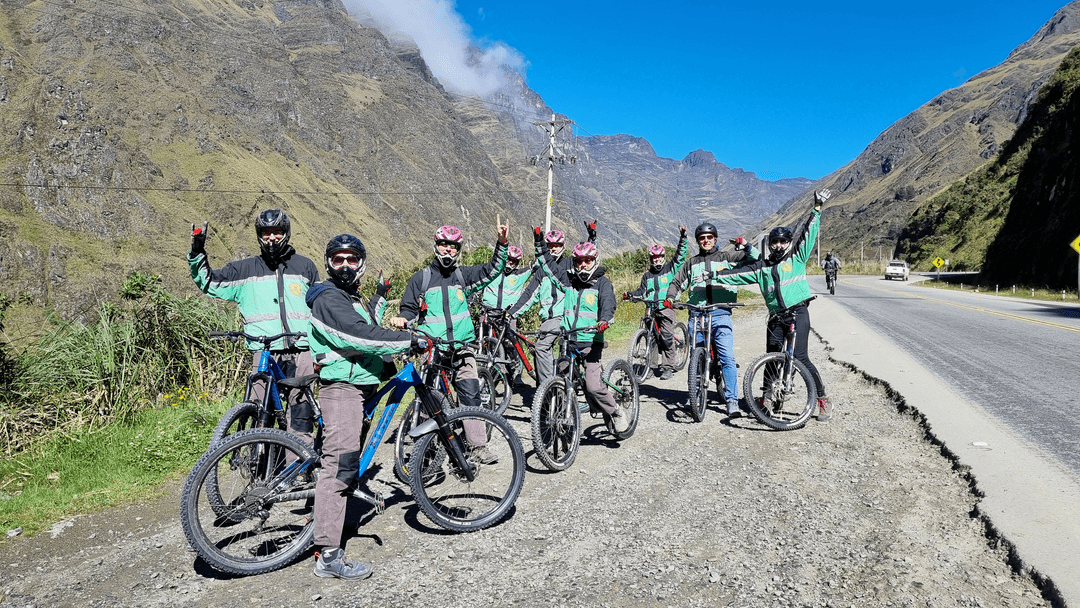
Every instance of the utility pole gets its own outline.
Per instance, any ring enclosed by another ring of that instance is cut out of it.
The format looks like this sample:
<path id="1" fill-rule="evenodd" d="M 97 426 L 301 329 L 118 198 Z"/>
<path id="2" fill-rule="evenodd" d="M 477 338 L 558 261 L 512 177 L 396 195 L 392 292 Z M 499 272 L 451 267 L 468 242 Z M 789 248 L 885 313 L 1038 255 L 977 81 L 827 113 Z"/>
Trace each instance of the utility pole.
<path id="1" fill-rule="evenodd" d="M 532 123 L 543 130 L 548 134 L 549 144 L 542 152 L 529 158 L 531 164 L 535 165 L 541 160 L 546 159 L 548 164 L 548 187 L 545 224 L 545 232 L 550 231 L 552 207 L 553 203 L 553 177 L 555 161 L 559 161 L 563 165 L 568 159 L 571 164 L 576 164 L 577 157 L 573 155 L 564 155 L 556 146 L 556 135 L 564 128 L 573 122 L 568 119 L 557 119 L 553 113 L 551 120 L 547 122 Z"/>

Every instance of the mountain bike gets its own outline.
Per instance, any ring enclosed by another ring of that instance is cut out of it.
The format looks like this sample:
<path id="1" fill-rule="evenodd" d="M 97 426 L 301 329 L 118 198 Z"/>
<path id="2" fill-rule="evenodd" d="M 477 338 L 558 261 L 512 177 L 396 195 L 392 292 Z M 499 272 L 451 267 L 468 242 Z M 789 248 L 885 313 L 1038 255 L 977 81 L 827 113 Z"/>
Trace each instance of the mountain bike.
<path id="1" fill-rule="evenodd" d="M 793 430 L 803 427 L 814 412 L 817 396 L 817 386 L 811 374 L 804 364 L 795 358 L 796 335 L 794 313 L 789 309 L 769 315 L 769 324 L 780 323 L 785 327 L 784 344 L 780 351 L 767 353 L 759 357 L 750 364 L 743 379 L 743 390 L 746 401 L 755 418 L 767 426 L 776 430 Z"/>
<path id="2" fill-rule="evenodd" d="M 456 374 L 454 360 L 460 349 L 470 347 L 470 343 L 460 340 L 449 341 L 439 339 L 438 343 L 449 347 L 429 349 L 425 354 L 424 361 L 419 364 L 419 374 L 424 385 L 432 389 L 431 399 L 438 401 L 440 408 L 446 410 L 454 409 L 459 405 L 453 386 Z M 404 483 L 409 481 L 407 466 L 416 439 L 409 433 L 426 419 L 418 394 L 409 404 L 402 415 L 395 438 L 395 473 Z M 494 384 L 490 370 L 477 364 L 477 371 L 480 387 L 480 399 L 481 407 L 502 414 L 497 408 L 495 400 L 491 398 L 490 387 Z"/>
<path id="3" fill-rule="evenodd" d="M 837 274 L 835 270 L 826 270 L 825 276 L 828 290 L 831 295 L 835 295 L 835 290 L 836 276 Z"/>
<path id="4" fill-rule="evenodd" d="M 513 381 L 523 375 L 529 376 L 535 385 L 539 382 L 535 361 L 535 344 L 524 334 L 512 328 L 506 310 L 495 308 L 479 303 L 481 311 L 480 320 L 480 354 L 489 358 L 495 365 L 503 370 L 505 376 Z"/>
<path id="5" fill-rule="evenodd" d="M 531 411 L 531 425 L 534 450 L 542 463 L 551 470 L 562 471 L 574 462 L 581 438 L 581 414 L 583 410 L 603 419 L 609 433 L 618 441 L 631 437 L 636 429 L 640 405 L 638 387 L 629 363 L 622 359 L 615 359 L 606 367 L 603 378 L 618 406 L 630 420 L 626 430 L 620 433 L 615 431 L 613 419 L 596 404 L 586 391 L 584 381 L 585 367 L 583 354 L 568 338 L 577 332 L 593 328 L 572 330 L 554 330 L 546 333 L 560 335 L 564 347 L 563 354 L 556 362 L 555 374 L 541 383 L 535 394 Z M 578 395 L 586 400 L 579 406 Z"/>
<path id="6" fill-rule="evenodd" d="M 690 317 L 693 325 L 690 335 L 694 345 L 690 354 L 688 372 L 688 396 L 687 407 L 692 418 L 697 422 L 701 422 L 705 416 L 708 399 L 708 391 L 711 378 L 715 379 L 717 391 L 722 398 L 725 393 L 725 383 L 715 350 L 710 313 L 715 310 L 722 309 L 732 310 L 745 304 L 743 303 L 719 303 L 704 305 L 697 305 L 688 303 L 673 303 L 676 309 L 686 309 L 695 314 Z M 702 343 L 697 345 L 697 337 L 700 333 L 703 337 Z"/>
<path id="7" fill-rule="evenodd" d="M 315 399 L 311 386 L 318 377 L 317 373 L 295 378 L 288 378 L 274 359 L 270 350 L 271 344 L 282 338 L 299 338 L 305 336 L 305 332 L 288 332 L 270 336 L 255 336 L 242 331 L 213 331 L 208 333 L 212 341 L 225 340 L 236 342 L 241 339 L 262 344 L 258 368 L 248 376 L 243 400 L 223 415 L 212 434 L 210 445 L 214 445 L 227 435 L 250 428 L 261 427 L 287 429 L 286 405 L 290 391 L 301 391 L 300 402 L 312 403 Z M 265 388 L 262 398 L 256 401 L 253 388 L 256 384 L 262 384 Z"/>
<path id="8" fill-rule="evenodd" d="M 629 300 L 633 302 L 642 302 L 646 304 L 646 311 L 640 322 L 639 328 L 631 337 L 627 358 L 639 383 L 648 379 L 661 364 L 660 345 L 663 340 L 661 336 L 657 319 L 659 315 L 659 303 L 648 301 L 639 296 L 630 296 Z M 686 324 L 678 321 L 672 329 L 673 371 L 679 371 L 685 367 L 689 354 L 689 338 Z"/>
<path id="9" fill-rule="evenodd" d="M 313 505 L 319 469 L 319 451 L 293 434 L 278 429 L 254 428 L 232 434 L 206 452 L 196 463 L 181 492 L 181 523 L 191 547 L 211 566 L 225 572 L 244 575 L 262 573 L 284 567 L 301 555 L 313 543 Z M 410 387 L 418 393 L 427 420 L 410 432 L 416 442 L 410 461 L 425 465 L 409 477 L 411 490 L 422 512 L 435 524 L 451 531 L 466 532 L 490 527 L 508 515 L 522 488 L 526 460 L 520 439 L 506 420 L 488 409 L 469 407 L 445 410 L 410 362 L 366 402 L 358 472 L 352 495 L 371 504 L 378 514 L 385 510 L 385 497 L 362 490 L 361 483 L 404 395 Z M 489 457 L 482 461 L 477 449 L 465 441 L 464 423 L 483 424 Z M 378 403 L 390 395 L 369 439 L 367 435 Z M 211 496 L 205 485 L 212 474 L 219 480 L 220 496 Z M 319 446 L 322 429 L 320 415 L 315 446 Z"/>

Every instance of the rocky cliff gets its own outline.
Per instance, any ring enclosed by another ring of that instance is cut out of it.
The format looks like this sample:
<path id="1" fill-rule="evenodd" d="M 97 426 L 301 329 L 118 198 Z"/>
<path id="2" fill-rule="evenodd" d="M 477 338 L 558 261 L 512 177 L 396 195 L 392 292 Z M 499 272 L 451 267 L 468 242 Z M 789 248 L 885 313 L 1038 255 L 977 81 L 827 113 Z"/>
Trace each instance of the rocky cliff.
<path id="1" fill-rule="evenodd" d="M 816 189 L 831 188 L 835 195 L 822 214 L 822 248 L 838 251 L 844 259 L 859 259 L 861 246 L 867 251 L 891 253 L 912 212 L 922 203 L 937 195 L 957 180 L 994 158 L 1011 138 L 1030 111 L 1040 89 L 1072 48 L 1080 43 L 1080 1 L 1074 1 L 1058 11 L 1033 37 L 1013 51 L 1002 64 L 976 75 L 960 87 L 946 91 L 884 131 L 851 163 L 814 184 Z M 785 205 L 776 216 L 758 225 L 761 230 L 775 224 L 795 224 L 811 206 L 809 190 Z"/>

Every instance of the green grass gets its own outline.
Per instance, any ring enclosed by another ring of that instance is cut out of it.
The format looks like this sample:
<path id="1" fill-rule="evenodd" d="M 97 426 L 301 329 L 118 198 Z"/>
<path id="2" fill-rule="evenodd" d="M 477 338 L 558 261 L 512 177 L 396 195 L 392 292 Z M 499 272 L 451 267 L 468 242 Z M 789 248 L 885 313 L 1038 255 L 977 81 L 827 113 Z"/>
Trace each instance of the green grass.
<path id="1" fill-rule="evenodd" d="M 67 432 L 57 431 L 23 451 L 0 462 L 0 531 L 21 527 L 26 535 L 45 529 L 59 521 L 78 514 L 151 498 L 157 494 L 165 481 L 184 475 L 206 448 L 219 417 L 236 402 L 235 398 L 212 401 L 205 395 L 194 396 L 184 389 L 164 396 L 160 406 L 138 412 L 129 423 L 108 425 L 97 429 L 83 428 Z"/>

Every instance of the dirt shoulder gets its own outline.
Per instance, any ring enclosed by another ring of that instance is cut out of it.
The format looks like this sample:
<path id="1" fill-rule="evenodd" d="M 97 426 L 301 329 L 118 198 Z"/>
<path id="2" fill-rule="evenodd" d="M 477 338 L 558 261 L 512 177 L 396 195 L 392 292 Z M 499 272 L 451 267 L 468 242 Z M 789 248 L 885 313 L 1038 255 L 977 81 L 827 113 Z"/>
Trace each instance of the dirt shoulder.
<path id="1" fill-rule="evenodd" d="M 389 605 L 476 606 L 480 604 L 586 606 L 1048 606 L 1036 583 L 1009 567 L 1007 550 L 973 514 L 977 501 L 968 482 L 910 414 L 901 414 L 882 388 L 827 358 L 826 345 L 814 338 L 810 350 L 837 407 L 832 421 L 785 433 L 771 432 L 748 417 L 730 420 L 714 402 L 703 423 L 694 423 L 678 405 L 685 395 L 685 371 L 666 383 L 651 379 L 642 386 L 642 415 L 636 435 L 621 444 L 607 441 L 599 422 L 590 420 L 576 463 L 566 472 L 550 473 L 531 455 L 525 485 L 512 517 L 494 528 L 467 535 L 446 534 L 431 528 L 385 463 L 393 450 L 382 450 L 382 465 L 369 487 L 392 495 L 388 511 L 376 517 L 357 505 L 358 530 L 347 539 L 348 554 L 374 564 L 375 576 L 355 584 L 313 577 L 311 557 L 278 572 L 247 578 L 227 577 L 211 570 L 189 550 L 178 520 L 178 484 L 169 485 L 162 500 L 79 517 L 39 536 L 0 540 L 0 606 L 316 606 Z M 763 350 L 764 312 L 739 311 L 734 318 L 738 360 L 744 365 Z M 507 414 L 531 454 L 527 412 L 517 395 Z M 623 355 L 611 349 L 604 359 Z"/>

